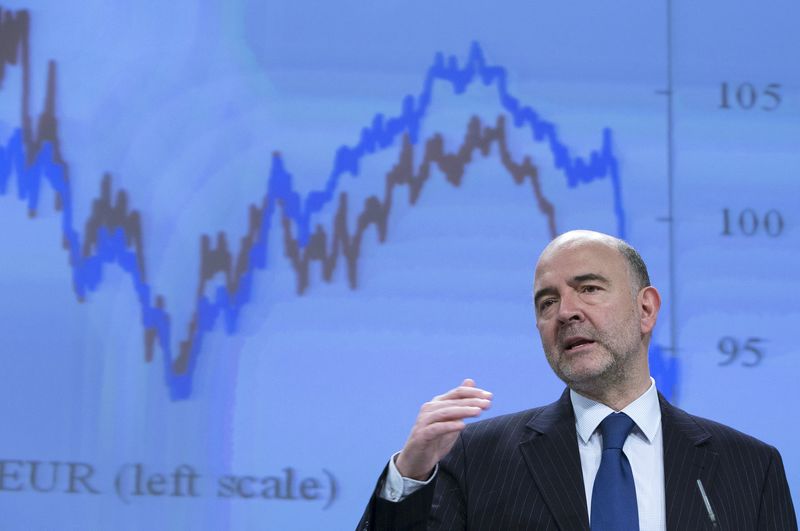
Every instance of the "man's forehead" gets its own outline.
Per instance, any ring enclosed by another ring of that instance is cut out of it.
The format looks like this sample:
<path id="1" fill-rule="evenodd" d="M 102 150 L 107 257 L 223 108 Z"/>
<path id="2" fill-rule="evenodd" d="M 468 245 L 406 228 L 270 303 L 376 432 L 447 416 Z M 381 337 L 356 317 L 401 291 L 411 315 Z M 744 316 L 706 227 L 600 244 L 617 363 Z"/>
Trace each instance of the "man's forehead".
<path id="1" fill-rule="evenodd" d="M 580 234 L 569 234 L 570 237 L 563 238 L 559 237 L 548 245 L 539 257 L 535 272 L 535 284 L 549 277 L 572 277 L 589 274 L 602 274 L 618 267 L 620 272 L 626 272 L 626 266 L 623 258 L 616 246 L 616 240 L 603 234 L 591 233 L 587 237 Z"/>

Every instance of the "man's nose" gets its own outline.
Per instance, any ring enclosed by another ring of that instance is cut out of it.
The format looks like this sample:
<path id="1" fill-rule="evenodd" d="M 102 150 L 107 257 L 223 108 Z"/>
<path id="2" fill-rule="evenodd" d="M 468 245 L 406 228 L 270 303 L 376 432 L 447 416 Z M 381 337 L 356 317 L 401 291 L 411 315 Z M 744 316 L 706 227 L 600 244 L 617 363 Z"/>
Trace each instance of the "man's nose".
<path id="1" fill-rule="evenodd" d="M 562 295 L 559 306 L 558 320 L 565 323 L 569 321 L 582 321 L 584 317 L 580 300 L 576 293 L 569 293 Z"/>

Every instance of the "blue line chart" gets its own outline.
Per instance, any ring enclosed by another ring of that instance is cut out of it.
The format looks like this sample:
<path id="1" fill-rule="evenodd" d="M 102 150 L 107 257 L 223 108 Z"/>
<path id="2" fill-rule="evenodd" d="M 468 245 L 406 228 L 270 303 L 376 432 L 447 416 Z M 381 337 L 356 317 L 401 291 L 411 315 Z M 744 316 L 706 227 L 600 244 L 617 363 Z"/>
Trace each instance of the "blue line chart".
<path id="1" fill-rule="evenodd" d="M 49 71 L 46 109 L 40 118 L 38 137 L 36 141 L 28 110 L 28 82 L 29 18 L 27 12 L 0 12 L 0 84 L 7 66 L 20 64 L 23 71 L 22 127 L 16 129 L 0 150 L 0 194 L 7 194 L 13 179 L 18 199 L 26 203 L 32 217 L 38 209 L 43 186 L 47 186 L 56 194 L 65 249 L 68 255 L 74 291 L 81 302 L 101 288 L 104 268 L 114 263 L 128 275 L 138 300 L 147 353 L 147 361 L 151 361 L 154 344 L 161 350 L 165 381 L 172 401 L 191 397 L 193 376 L 205 337 L 221 321 L 227 334 L 236 333 L 238 316 L 250 301 L 255 273 L 268 268 L 267 251 L 274 216 L 280 215 L 294 227 L 299 248 L 307 246 L 312 238 L 311 217 L 326 210 L 336 198 L 344 175 L 357 176 L 363 159 L 397 144 L 404 137 L 413 145 L 420 141 L 420 130 L 433 103 L 437 84 L 449 84 L 456 94 L 463 94 L 476 83 L 496 89 L 499 111 L 507 113 L 514 127 L 528 132 L 532 141 L 548 147 L 554 168 L 562 173 L 569 188 L 608 178 L 613 192 L 613 206 L 618 236 L 625 238 L 625 212 L 622 202 L 618 161 L 613 150 L 613 137 L 610 127 L 602 131 L 600 146 L 586 157 L 573 155 L 569 147 L 558 138 L 556 124 L 543 118 L 534 108 L 523 103 L 509 91 L 506 68 L 489 64 L 479 43 L 473 43 L 463 64 L 455 57 L 438 53 L 426 73 L 418 96 L 405 95 L 396 116 L 375 115 L 370 125 L 363 128 L 355 145 L 342 144 L 334 153 L 332 169 L 323 186 L 303 196 L 294 189 L 294 177 L 278 153 L 272 155 L 266 182 L 266 193 L 260 208 L 251 208 L 252 230 L 238 257 L 236 285 L 217 284 L 209 296 L 199 289 L 192 321 L 184 339 L 175 346 L 171 319 L 162 296 L 156 295 L 146 276 L 139 227 L 139 212 L 130 210 L 127 194 L 122 191 L 113 200 L 109 176 L 103 181 L 101 198 L 95 201 L 94 215 L 104 217 L 107 223 L 89 223 L 83 236 L 77 228 L 67 166 L 61 157 L 54 110 L 55 70 L 53 62 Z M 668 390 L 674 388 L 677 360 L 665 356 L 657 344 L 651 350 L 651 359 L 655 356 L 654 370 L 659 371 L 659 387 Z M 200 286 L 214 272 L 205 272 Z"/>

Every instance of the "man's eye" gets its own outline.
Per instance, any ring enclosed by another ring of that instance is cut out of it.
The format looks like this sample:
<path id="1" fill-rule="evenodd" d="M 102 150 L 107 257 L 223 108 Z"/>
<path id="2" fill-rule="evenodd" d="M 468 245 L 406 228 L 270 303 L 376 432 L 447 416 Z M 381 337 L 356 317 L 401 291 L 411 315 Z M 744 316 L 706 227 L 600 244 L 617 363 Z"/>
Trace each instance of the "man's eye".
<path id="1" fill-rule="evenodd" d="M 555 302 L 554 299 L 546 299 L 542 301 L 541 301 L 539 305 L 539 311 L 543 311 L 549 307 Z"/>
<path id="2" fill-rule="evenodd" d="M 581 291 L 584 293 L 593 293 L 598 291 L 601 289 L 597 286 L 589 285 L 581 287 Z"/>

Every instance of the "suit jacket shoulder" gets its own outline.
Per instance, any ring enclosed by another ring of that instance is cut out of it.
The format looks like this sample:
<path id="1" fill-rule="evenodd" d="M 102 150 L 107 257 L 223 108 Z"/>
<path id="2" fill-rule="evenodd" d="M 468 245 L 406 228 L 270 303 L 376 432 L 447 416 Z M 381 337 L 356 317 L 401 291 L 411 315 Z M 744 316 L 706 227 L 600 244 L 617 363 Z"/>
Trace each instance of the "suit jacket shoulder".
<path id="1" fill-rule="evenodd" d="M 717 422 L 689 414 L 670 404 L 660 396 L 662 415 L 667 529 L 712 529 L 714 519 L 720 529 L 765 530 L 797 530 L 797 523 L 780 454 L 775 448 L 753 437 Z M 703 493 L 709 501 L 707 506 Z"/>
<path id="2" fill-rule="evenodd" d="M 460 447 L 442 461 L 441 466 L 448 474 L 448 481 L 456 486 L 463 498 L 454 505 L 464 516 L 464 525 L 470 529 L 555 529 L 588 530 L 588 515 L 575 427 L 575 418 L 567 389 L 560 399 L 549 405 L 489 419 L 472 424 L 465 429 L 458 443 Z M 446 523 L 461 524 L 446 504 L 452 501 L 452 496 L 442 496 L 442 508 L 434 506 L 433 516 L 440 519 L 442 529 L 452 529 Z"/>

